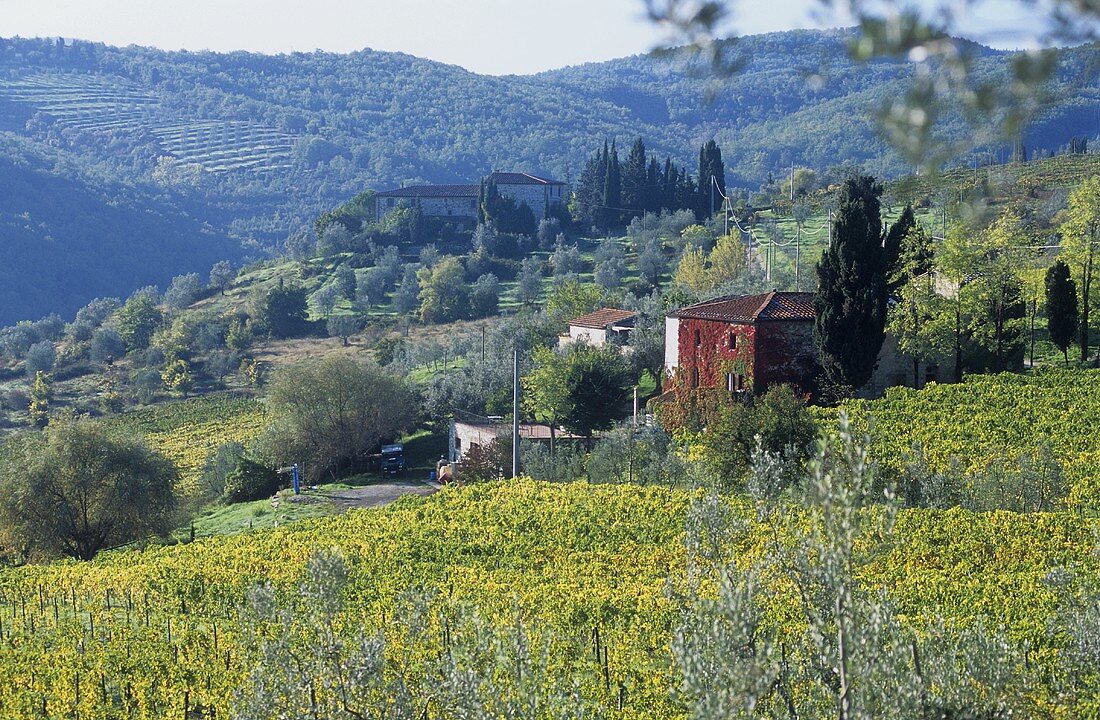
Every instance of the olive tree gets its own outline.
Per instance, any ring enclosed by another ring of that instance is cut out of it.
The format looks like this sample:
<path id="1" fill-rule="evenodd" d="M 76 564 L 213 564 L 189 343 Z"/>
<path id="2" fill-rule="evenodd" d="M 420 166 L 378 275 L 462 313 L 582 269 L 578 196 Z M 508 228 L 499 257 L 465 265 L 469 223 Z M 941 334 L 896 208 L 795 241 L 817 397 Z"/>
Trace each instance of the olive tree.
<path id="1" fill-rule="evenodd" d="M 528 718 L 532 720 L 580 720 L 602 716 L 579 692 L 581 677 L 557 667 L 550 653 L 552 642 L 544 629 L 517 623 L 492 625 L 467 608 L 425 591 L 399 598 L 389 619 L 381 624 L 355 615 L 355 605 L 346 599 L 354 585 L 354 569 L 337 550 L 313 555 L 302 582 L 288 594 L 279 594 L 269 585 L 254 587 L 243 614 L 243 638 L 256 662 L 234 699 L 232 716 L 243 720 L 281 718 L 328 718 L 332 720 L 447 718 L 494 720 L 501 718 Z M 408 662 L 410 653 L 420 649 L 424 661 Z"/>
<path id="2" fill-rule="evenodd" d="M 890 598 L 860 582 L 861 575 L 890 540 L 895 516 L 891 494 L 876 481 L 875 467 L 861 444 L 853 438 L 842 415 L 839 433 L 819 441 L 804 482 L 805 506 L 799 512 L 781 504 L 760 503 L 760 519 L 774 527 L 773 541 L 759 562 L 746 568 L 739 555 L 738 539 L 749 531 L 723 498 L 713 494 L 696 502 L 689 518 L 689 610 L 674 634 L 673 651 L 680 677 L 679 695 L 692 719 L 733 718 L 972 718 L 1013 716 L 1027 696 L 1028 677 L 1021 659 L 999 635 L 986 633 L 981 623 L 961 631 L 934 619 L 917 632 L 905 625 Z M 795 612 L 777 624 L 766 608 L 777 596 L 790 597 Z"/>

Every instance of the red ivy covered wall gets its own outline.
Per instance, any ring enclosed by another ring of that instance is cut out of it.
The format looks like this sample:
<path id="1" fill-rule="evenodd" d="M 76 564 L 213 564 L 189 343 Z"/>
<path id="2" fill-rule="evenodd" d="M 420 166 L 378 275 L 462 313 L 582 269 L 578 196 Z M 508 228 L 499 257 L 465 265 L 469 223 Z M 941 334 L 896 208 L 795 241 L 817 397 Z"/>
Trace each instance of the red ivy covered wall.
<path id="1" fill-rule="evenodd" d="M 812 333 L 813 323 L 806 321 L 762 322 L 755 325 L 686 318 L 680 318 L 678 339 L 679 363 L 675 383 L 681 387 L 726 387 L 726 372 L 744 375 L 744 389 L 761 390 L 777 384 L 790 383 L 804 390 L 809 389 L 817 372 L 817 354 Z M 731 335 L 735 338 L 731 348 Z"/>
<path id="2" fill-rule="evenodd" d="M 679 351 L 677 377 L 677 383 L 687 387 L 726 387 L 725 372 L 734 372 L 744 375 L 747 388 L 752 386 L 756 341 L 756 328 L 752 325 L 686 318 L 681 318 L 679 324 L 678 346 Z M 734 340 L 731 348 L 731 336 Z"/>

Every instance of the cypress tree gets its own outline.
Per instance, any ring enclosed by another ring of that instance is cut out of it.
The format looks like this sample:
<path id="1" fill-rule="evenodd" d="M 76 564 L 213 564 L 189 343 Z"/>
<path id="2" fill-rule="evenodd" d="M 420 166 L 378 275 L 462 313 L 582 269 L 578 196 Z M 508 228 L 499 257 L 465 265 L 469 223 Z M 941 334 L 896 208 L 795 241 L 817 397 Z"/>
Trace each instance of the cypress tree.
<path id="1" fill-rule="evenodd" d="M 1076 340 L 1079 321 L 1076 284 L 1071 277 L 1069 266 L 1059 258 L 1047 271 L 1045 278 L 1045 291 L 1046 309 L 1050 338 L 1053 344 L 1063 351 L 1065 362 L 1068 366 L 1068 348 Z"/>
<path id="2" fill-rule="evenodd" d="M 884 256 L 883 260 L 887 269 L 888 278 L 892 278 L 889 289 L 891 294 L 897 291 L 908 278 L 905 273 L 894 272 L 899 266 L 907 240 L 916 227 L 916 221 L 911 205 L 906 205 L 899 218 L 884 235 L 882 246 Z M 924 271 L 918 271 L 913 274 L 919 274 Z"/>
<path id="3" fill-rule="evenodd" d="M 814 300 L 816 314 L 814 336 L 827 379 L 840 392 L 852 392 L 864 386 L 871 378 L 884 337 L 888 294 L 887 275 L 891 269 L 882 246 L 882 228 L 879 199 L 882 185 L 870 176 L 856 175 L 846 180 L 839 194 L 838 209 L 831 242 L 816 267 L 819 284 Z"/>
<path id="4" fill-rule="evenodd" d="M 586 228 L 598 223 L 600 218 L 600 209 L 603 203 L 603 198 L 606 168 L 604 154 L 598 147 L 596 153 L 587 160 L 578 182 L 571 208 L 574 220 Z"/>
<path id="5" fill-rule="evenodd" d="M 642 138 L 638 137 L 635 141 L 625 162 L 622 169 L 622 193 L 623 207 L 627 208 L 640 214 L 646 210 L 647 170 L 647 162 L 646 149 Z"/>
<path id="6" fill-rule="evenodd" d="M 620 225 L 620 209 L 622 205 L 622 191 L 621 168 L 614 139 L 609 152 L 605 157 L 606 163 L 606 169 L 603 202 L 603 227 L 608 228 Z"/>
<path id="7" fill-rule="evenodd" d="M 646 174 L 646 191 L 644 197 L 644 211 L 656 213 L 660 212 L 662 201 L 662 171 L 660 165 L 655 157 L 650 157 Z"/>
<path id="8" fill-rule="evenodd" d="M 721 200 L 718 193 L 725 194 L 725 180 L 724 165 L 720 149 L 714 140 L 710 140 L 700 148 L 699 159 L 698 189 L 699 193 L 697 211 L 697 217 L 701 220 L 711 217 L 720 205 Z M 712 187 L 716 182 L 717 190 Z"/>
<path id="9" fill-rule="evenodd" d="M 663 170 L 663 174 L 661 188 L 661 209 L 671 211 L 674 209 L 677 179 L 675 166 L 672 163 L 671 158 L 666 157 Z"/>

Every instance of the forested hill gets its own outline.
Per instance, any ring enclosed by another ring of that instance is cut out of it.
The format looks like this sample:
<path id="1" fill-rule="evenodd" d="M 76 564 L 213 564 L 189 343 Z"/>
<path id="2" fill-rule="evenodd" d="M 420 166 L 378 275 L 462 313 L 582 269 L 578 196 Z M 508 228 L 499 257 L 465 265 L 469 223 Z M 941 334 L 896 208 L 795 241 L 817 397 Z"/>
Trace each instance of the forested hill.
<path id="1" fill-rule="evenodd" d="M 0 326 L 57 312 L 69 320 L 78 308 L 94 297 L 124 295 L 144 285 L 157 284 L 163 288 L 174 275 L 193 271 L 205 273 L 218 259 L 241 259 L 241 244 L 184 213 L 161 196 L 86 172 L 68 155 L 46 159 L 46 152 L 28 143 L 13 144 L 10 138 L 0 137 Z"/>
<path id="2" fill-rule="evenodd" d="M 0 154 L 16 149 L 37 158 L 41 190 L 25 197 L 31 209 L 10 198 L 2 209 L 5 229 L 25 210 L 56 223 L 48 230 L 32 223 L 19 228 L 23 242 L 55 243 L 62 266 L 71 237 L 58 226 L 68 195 L 90 194 L 122 208 L 145 207 L 144 218 L 187 218 L 180 227 L 169 221 L 164 232 L 190 237 L 188 222 L 204 224 L 209 232 L 270 243 L 364 188 L 418 181 L 442 182 L 474 179 L 494 168 L 520 169 L 571 179 L 578 177 L 585 157 L 605 138 L 645 137 L 651 149 L 692 167 L 699 143 L 715 136 L 723 146 L 731 185 L 756 186 L 771 173 L 781 174 L 793 162 L 820 169 L 846 161 L 863 162 L 873 171 L 886 176 L 905 173 L 905 166 L 880 142 L 866 117 L 868 108 L 896 93 L 910 70 L 905 63 L 884 61 L 858 66 L 846 58 L 845 31 L 799 31 L 743 38 L 731 49 L 747 62 L 706 104 L 712 81 L 687 72 L 672 59 L 640 56 L 527 76 L 490 77 L 402 54 L 366 50 L 349 54 L 303 53 L 276 56 L 180 52 L 52 40 L 0 39 Z M 1083 73 L 1099 51 L 1086 47 L 1065 51 L 1057 103 L 1026 137 L 1029 149 L 1058 147 L 1074 136 L 1095 136 L 1100 126 L 1100 90 Z M 139 256 L 166 242 L 158 230 L 115 227 L 92 221 L 83 237 L 108 243 L 111 257 L 123 246 Z M 49 293 L 58 303 L 42 306 L 27 293 L 36 268 L 30 255 L 29 274 L 12 277 L 9 242 L 0 243 L 0 281 L 38 313 L 80 303 Z M 995 73 L 1007 67 L 1008 55 L 978 47 L 980 73 Z M 176 256 L 169 251 L 147 269 L 166 277 L 193 268 L 173 266 Z M 95 264 L 82 269 L 98 274 L 114 272 Z M 119 294 L 134 283 L 119 276 Z M 70 288 L 87 300 L 87 288 Z"/>

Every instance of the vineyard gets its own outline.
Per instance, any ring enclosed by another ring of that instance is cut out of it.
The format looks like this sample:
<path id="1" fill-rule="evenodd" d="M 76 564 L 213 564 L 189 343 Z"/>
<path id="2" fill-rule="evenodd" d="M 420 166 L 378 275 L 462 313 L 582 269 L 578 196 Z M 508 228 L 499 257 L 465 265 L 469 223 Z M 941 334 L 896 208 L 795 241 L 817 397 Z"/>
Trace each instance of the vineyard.
<path id="1" fill-rule="evenodd" d="M 266 425 L 266 417 L 262 406 L 254 399 L 221 396 L 193 399 L 151 407 L 111 418 L 107 421 L 108 425 L 121 431 L 142 436 L 154 448 L 163 453 L 174 462 L 181 474 L 183 482 L 179 492 L 188 497 L 196 492 L 207 453 L 232 440 L 246 444 L 257 437 Z"/>
<path id="2" fill-rule="evenodd" d="M 883 399 L 871 401 L 853 400 L 843 404 L 855 428 L 871 434 L 874 452 L 881 462 L 898 469 L 917 442 L 931 466 L 944 471 L 955 459 L 965 471 L 974 472 L 995 461 L 1013 462 L 1023 455 L 1036 456 L 1045 444 L 1061 462 L 1071 485 L 1069 504 L 1076 507 L 1100 508 L 1100 371 L 1073 371 L 1050 368 L 1028 375 L 1009 374 L 968 376 L 962 384 L 931 385 L 919 391 L 901 387 L 891 388 Z"/>
<path id="3" fill-rule="evenodd" d="M 252 122 L 174 117 L 164 109 L 157 97 L 128 83 L 95 76 L 39 73 L 0 83 L 0 99 L 25 107 L 27 114 L 42 113 L 63 128 L 74 131 L 123 133 L 137 137 L 147 133 L 153 137 L 162 153 L 182 163 L 199 165 L 209 172 L 220 173 L 244 169 L 285 169 L 289 167 L 293 138 L 285 133 Z"/>
<path id="4" fill-rule="evenodd" d="M 225 717 L 234 690 L 252 666 L 245 635 L 250 631 L 237 610 L 248 587 L 264 578 L 280 589 L 300 579 L 308 556 L 320 548 L 340 548 L 348 558 L 351 575 L 349 622 L 370 628 L 387 622 L 397 598 L 414 586 L 439 589 L 446 603 L 470 603 L 490 620 L 537 619 L 551 638 L 556 667 L 593 674 L 581 691 L 593 701 L 612 708 L 619 685 L 626 703 L 610 717 L 681 717 L 671 695 L 670 635 L 679 613 L 669 589 L 684 589 L 683 526 L 691 493 L 663 488 L 518 482 L 449 489 L 425 500 L 406 499 L 382 511 L 361 511 L 184 545 L 108 553 L 86 564 L 67 563 L 0 570 L 0 666 L 10 681 L 0 685 L 0 703 L 9 717 Z M 985 613 L 1015 641 L 1030 641 L 1034 663 L 1052 663 L 1058 640 L 1047 632 L 1047 620 L 1057 609 L 1057 595 L 1042 580 L 1053 567 L 1075 567 L 1095 573 L 1090 523 L 1074 515 L 909 511 L 900 515 L 898 540 L 872 567 L 867 583 L 887 588 L 910 618 L 941 612 L 951 620 L 969 624 Z M 746 562 L 759 555 L 771 531 L 766 525 L 753 525 L 736 540 Z M 609 683 L 600 682 L 588 648 L 594 630 L 603 638 Z M 734 500 L 734 512 L 750 521 L 755 509 Z M 428 648 L 403 648 L 405 653 L 427 653 Z"/>

